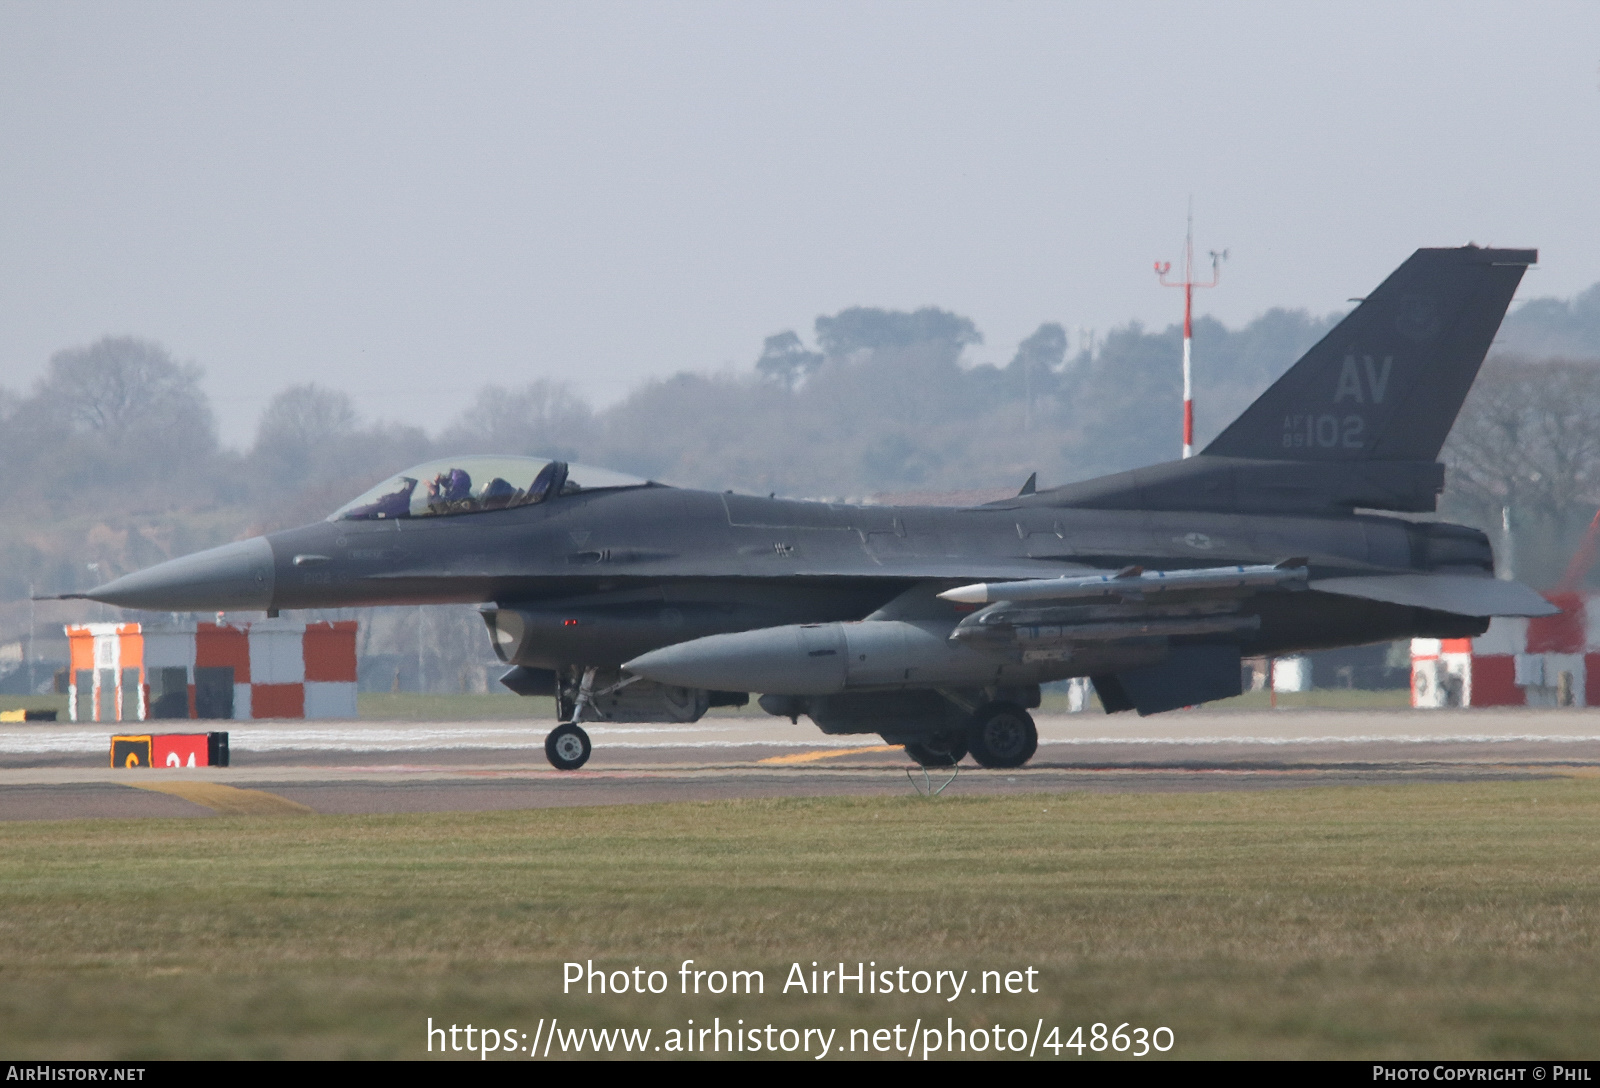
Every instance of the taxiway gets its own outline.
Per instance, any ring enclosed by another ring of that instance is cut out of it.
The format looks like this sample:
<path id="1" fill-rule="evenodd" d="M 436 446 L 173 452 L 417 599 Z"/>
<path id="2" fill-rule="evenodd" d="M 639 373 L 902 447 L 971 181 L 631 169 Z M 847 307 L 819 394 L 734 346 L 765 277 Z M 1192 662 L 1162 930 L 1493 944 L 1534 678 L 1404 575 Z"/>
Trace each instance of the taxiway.
<path id="1" fill-rule="evenodd" d="M 808 724 L 767 717 L 716 717 L 690 725 L 590 725 L 595 755 L 581 772 L 557 772 L 544 761 L 542 722 L 229 722 L 232 767 L 132 770 L 107 766 L 112 724 L 9 724 L 0 729 L 0 820 L 241 814 L 433 812 L 775 797 L 906 794 L 944 782 L 949 773 L 923 776 L 900 751 L 872 736 L 827 737 Z M 947 796 L 1027 792 L 1225 790 L 1600 774 L 1600 711 L 1196 711 L 1155 716 L 1041 715 L 1039 753 L 1026 768 L 996 772 L 966 764 L 944 790 Z"/>

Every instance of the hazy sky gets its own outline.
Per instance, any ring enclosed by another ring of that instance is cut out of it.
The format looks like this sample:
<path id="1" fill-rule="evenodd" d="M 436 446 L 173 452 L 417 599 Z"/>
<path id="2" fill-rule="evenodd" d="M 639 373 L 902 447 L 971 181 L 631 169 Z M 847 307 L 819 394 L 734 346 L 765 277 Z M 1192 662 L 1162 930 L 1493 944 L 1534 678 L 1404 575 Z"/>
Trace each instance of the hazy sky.
<path id="1" fill-rule="evenodd" d="M 942 306 L 973 318 L 987 339 L 972 357 L 1004 363 L 1041 320 L 1106 330 L 1134 318 L 1163 326 L 1177 317 L 1181 295 L 1157 287 L 1151 261 L 1179 257 L 1186 197 L 1195 198 L 1197 247 L 1232 249 L 1220 289 L 1201 295 L 1202 309 L 1235 324 L 1280 303 L 1325 313 L 1366 292 L 1416 246 L 1474 242 L 1541 248 L 1521 295 L 1570 295 L 1600 278 L 1600 3 L 1277 4 L 639 3 L 0 3 L 0 385 L 29 386 L 53 351 L 113 333 L 150 337 L 203 366 L 228 442 L 248 444 L 262 405 L 284 385 L 313 380 L 350 391 L 366 414 L 435 426 L 457 413 L 480 385 L 557 378 L 604 404 L 653 375 L 751 365 L 765 336 L 851 305 Z"/>

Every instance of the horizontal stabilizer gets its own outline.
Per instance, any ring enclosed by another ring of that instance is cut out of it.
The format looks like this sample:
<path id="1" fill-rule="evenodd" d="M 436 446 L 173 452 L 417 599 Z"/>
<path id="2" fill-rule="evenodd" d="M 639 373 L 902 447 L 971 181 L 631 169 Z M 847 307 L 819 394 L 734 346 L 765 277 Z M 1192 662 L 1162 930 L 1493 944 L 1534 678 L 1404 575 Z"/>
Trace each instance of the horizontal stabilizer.
<path id="1" fill-rule="evenodd" d="M 1556 614 L 1559 610 L 1530 588 L 1518 582 L 1469 575 L 1416 573 L 1410 574 L 1352 576 L 1312 580 L 1308 586 L 1312 590 L 1474 617 L 1507 616 L 1540 616 Z"/>

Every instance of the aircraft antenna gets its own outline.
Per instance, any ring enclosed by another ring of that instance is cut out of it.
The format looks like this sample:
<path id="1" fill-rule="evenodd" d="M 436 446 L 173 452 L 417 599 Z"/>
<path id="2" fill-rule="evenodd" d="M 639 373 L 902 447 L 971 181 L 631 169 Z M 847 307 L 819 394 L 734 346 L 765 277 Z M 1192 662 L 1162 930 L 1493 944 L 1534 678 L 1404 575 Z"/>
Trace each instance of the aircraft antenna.
<path id="1" fill-rule="evenodd" d="M 1192 316 L 1193 289 L 1217 287 L 1220 277 L 1220 263 L 1228 258 L 1228 250 L 1210 251 L 1212 274 L 1210 282 L 1196 282 L 1193 272 L 1192 196 L 1189 203 L 1183 266 L 1183 280 L 1171 283 L 1166 278 L 1172 267 L 1170 262 L 1156 261 L 1154 267 L 1163 286 L 1184 288 L 1183 354 L 1182 359 L 1183 411 L 1182 422 L 1182 458 L 1193 456 Z"/>

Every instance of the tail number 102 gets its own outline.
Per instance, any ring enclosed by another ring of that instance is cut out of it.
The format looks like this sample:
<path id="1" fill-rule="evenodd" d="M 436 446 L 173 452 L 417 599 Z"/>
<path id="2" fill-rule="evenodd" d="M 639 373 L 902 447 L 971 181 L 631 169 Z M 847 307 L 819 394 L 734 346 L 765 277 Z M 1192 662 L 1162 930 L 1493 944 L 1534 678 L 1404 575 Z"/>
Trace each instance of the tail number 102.
<path id="1" fill-rule="evenodd" d="M 1358 449 L 1363 447 L 1365 423 L 1363 415 L 1353 414 L 1340 417 L 1333 414 L 1311 415 L 1285 415 L 1282 443 L 1284 448 L 1345 448 Z"/>

